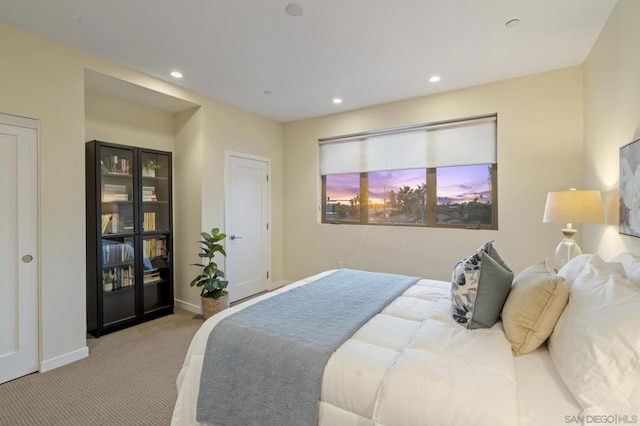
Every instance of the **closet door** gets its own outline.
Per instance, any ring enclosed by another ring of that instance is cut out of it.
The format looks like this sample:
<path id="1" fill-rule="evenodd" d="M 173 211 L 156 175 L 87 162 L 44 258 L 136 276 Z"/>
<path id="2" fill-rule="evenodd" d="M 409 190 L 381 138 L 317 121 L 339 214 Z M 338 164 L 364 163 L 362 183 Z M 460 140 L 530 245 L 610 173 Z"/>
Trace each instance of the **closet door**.
<path id="1" fill-rule="evenodd" d="M 0 316 L 0 384 L 39 370 L 38 339 L 38 267 L 37 214 L 38 210 L 37 195 L 38 191 L 37 170 L 37 121 L 0 114 L 0 201 L 0 246 Z"/>

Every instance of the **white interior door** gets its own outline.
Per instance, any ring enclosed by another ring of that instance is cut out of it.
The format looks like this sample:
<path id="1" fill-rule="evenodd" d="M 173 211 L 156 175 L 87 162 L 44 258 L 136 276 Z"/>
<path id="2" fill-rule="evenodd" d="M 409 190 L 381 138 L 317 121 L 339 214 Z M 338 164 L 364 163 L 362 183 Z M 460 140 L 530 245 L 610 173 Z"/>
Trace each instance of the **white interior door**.
<path id="1" fill-rule="evenodd" d="M 231 301 L 239 300 L 263 291 L 267 290 L 269 281 L 270 254 L 269 223 L 269 184 L 268 180 L 269 164 L 268 160 L 241 154 L 228 154 L 226 163 L 227 175 L 226 200 L 226 261 L 226 275 L 229 282 L 228 289 Z"/>
<path id="2" fill-rule="evenodd" d="M 0 201 L 0 276 L 0 384 L 38 370 L 39 355 L 38 348 L 38 287 L 37 283 L 38 269 L 37 248 L 37 121 L 0 114 Z"/>

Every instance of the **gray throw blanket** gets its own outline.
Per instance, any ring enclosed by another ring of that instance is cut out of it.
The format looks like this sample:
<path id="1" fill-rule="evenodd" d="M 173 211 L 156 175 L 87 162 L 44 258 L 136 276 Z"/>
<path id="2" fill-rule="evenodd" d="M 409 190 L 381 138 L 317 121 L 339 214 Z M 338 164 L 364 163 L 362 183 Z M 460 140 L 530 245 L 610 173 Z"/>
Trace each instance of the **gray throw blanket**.
<path id="1" fill-rule="evenodd" d="M 222 426 L 300 426 L 317 424 L 317 411 L 324 368 L 333 352 L 359 328 L 419 279 L 414 277 L 342 269 L 313 282 L 272 297 L 248 307 L 222 320 L 210 333 L 202 370 L 197 409 L 197 421 Z"/>

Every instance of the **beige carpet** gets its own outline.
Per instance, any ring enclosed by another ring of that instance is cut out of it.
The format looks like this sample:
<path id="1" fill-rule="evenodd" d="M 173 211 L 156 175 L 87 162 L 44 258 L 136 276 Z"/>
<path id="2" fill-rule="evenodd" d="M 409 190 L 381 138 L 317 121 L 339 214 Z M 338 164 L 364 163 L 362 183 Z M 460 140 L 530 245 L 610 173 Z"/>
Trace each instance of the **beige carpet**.
<path id="1" fill-rule="evenodd" d="M 191 339 L 202 323 L 202 317 L 184 310 L 176 309 L 174 315 L 164 317 L 96 339 L 88 338 L 89 357 L 79 361 L 43 374 L 37 373 L 0 385 L 0 425 L 84 425 L 169 425 L 177 394 L 175 381 L 182 364 Z"/>

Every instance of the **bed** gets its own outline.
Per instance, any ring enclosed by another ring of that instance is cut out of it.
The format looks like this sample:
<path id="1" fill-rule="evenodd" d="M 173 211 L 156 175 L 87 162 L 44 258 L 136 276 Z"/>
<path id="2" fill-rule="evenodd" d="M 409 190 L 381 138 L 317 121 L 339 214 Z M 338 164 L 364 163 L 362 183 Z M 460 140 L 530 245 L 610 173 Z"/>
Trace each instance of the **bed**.
<path id="1" fill-rule="evenodd" d="M 574 260 L 559 272 L 558 280 L 576 301 L 577 307 L 561 309 L 557 339 L 536 336 L 543 342 L 527 353 L 514 356 L 514 348 L 500 319 L 490 327 L 469 329 L 452 317 L 452 283 L 421 278 L 365 323 L 333 352 L 324 369 L 317 407 L 317 425 L 372 425 L 381 426 L 404 425 L 551 425 L 611 423 L 612 418 L 618 424 L 639 422 L 640 392 L 640 287 L 627 279 L 627 275 L 640 274 L 640 260 L 626 253 L 626 262 L 605 262 L 596 256 L 584 255 Z M 206 321 L 194 337 L 177 381 L 178 395 L 172 418 L 172 425 L 197 425 L 196 416 L 203 362 L 210 332 L 224 319 L 253 305 L 322 279 L 338 272 L 334 270 L 323 272 L 223 311 Z M 575 340 L 580 334 L 573 327 L 583 315 L 592 315 L 579 309 L 582 289 L 605 288 L 615 280 L 616 295 L 608 293 L 587 305 L 605 316 L 605 321 L 589 325 L 587 334 L 595 332 L 601 341 L 582 343 Z M 597 327 L 618 327 L 619 315 L 624 315 L 623 336 Z M 604 312 L 599 300 L 615 306 L 613 313 Z M 606 365 L 605 359 L 622 364 L 621 369 Z M 587 379 L 576 374 L 575 369 L 591 372 Z M 568 333 L 567 342 L 559 341 L 563 333 Z"/>

